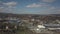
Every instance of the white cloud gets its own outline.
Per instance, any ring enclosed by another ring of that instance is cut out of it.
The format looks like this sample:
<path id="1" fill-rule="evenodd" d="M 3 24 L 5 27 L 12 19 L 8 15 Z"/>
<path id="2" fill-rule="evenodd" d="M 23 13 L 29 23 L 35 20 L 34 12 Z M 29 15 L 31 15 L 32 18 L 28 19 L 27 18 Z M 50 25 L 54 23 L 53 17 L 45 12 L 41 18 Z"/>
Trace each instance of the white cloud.
<path id="1" fill-rule="evenodd" d="M 60 9 L 55 7 L 51 7 L 49 8 L 45 9 L 47 10 L 42 10 L 42 13 L 47 14 L 60 14 Z"/>
<path id="2" fill-rule="evenodd" d="M 41 0 L 44 2 L 53 2 L 57 0 L 55 0 Z"/>
<path id="3" fill-rule="evenodd" d="M 4 7 L 0 7 L 0 12 L 3 11 L 4 11 Z"/>
<path id="4" fill-rule="evenodd" d="M 33 3 L 33 4 L 28 5 L 25 7 L 32 8 L 43 7 L 48 7 L 49 5 L 44 3 L 40 3 L 40 4 Z"/>
<path id="5" fill-rule="evenodd" d="M 3 5 L 10 7 L 18 5 L 17 4 L 17 2 L 6 2 L 8 3 L 3 3 Z"/>
<path id="6" fill-rule="evenodd" d="M 56 8 L 58 9 L 55 9 L 53 13 L 56 14 L 60 14 L 60 8 Z"/>
<path id="7" fill-rule="evenodd" d="M 10 12 L 10 13 L 16 9 L 17 2 L 12 2 L 14 1 L 10 2 L 0 2 L 0 12 Z"/>
<path id="8" fill-rule="evenodd" d="M 34 3 L 30 5 L 25 6 L 30 8 L 35 7 L 40 7 L 40 5 L 35 3 Z"/>
<path id="9" fill-rule="evenodd" d="M 3 9 L 5 7 L 0 7 L 0 9 Z"/>
<path id="10" fill-rule="evenodd" d="M 58 7 L 55 7 L 45 3 L 36 4 L 36 3 L 34 3 L 26 6 L 26 7 L 28 7 L 28 8 L 38 8 L 38 7 L 41 8 L 41 7 L 44 8 L 43 10 L 39 10 L 35 12 L 38 13 L 38 14 L 41 13 L 41 14 L 60 14 L 60 9 Z M 45 9 L 46 8 L 46 9 Z"/>

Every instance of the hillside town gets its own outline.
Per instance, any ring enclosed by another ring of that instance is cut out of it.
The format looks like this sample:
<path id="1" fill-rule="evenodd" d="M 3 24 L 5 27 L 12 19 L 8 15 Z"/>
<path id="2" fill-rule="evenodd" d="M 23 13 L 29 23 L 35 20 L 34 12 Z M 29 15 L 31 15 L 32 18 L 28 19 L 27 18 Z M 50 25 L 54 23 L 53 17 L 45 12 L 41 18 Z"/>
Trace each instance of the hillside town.
<path id="1" fill-rule="evenodd" d="M 60 33 L 60 16 L 59 15 L 32 15 L 32 14 L 20 14 L 20 15 L 19 14 L 4 14 L 4 13 L 0 13 L 0 32 L 1 32 L 1 34 L 3 34 L 3 32 L 7 34 L 12 34 L 13 32 L 14 34 L 20 34 L 21 33 L 21 34 L 31 34 L 32 33 L 32 34 L 59 34 Z M 22 33 L 24 31 L 25 33 Z M 27 31 L 28 33 L 26 33 Z M 21 32 L 22 31 L 22 32 Z M 29 31 L 29 32 L 28 31 Z M 7 33 L 8 32 L 8 33 Z"/>

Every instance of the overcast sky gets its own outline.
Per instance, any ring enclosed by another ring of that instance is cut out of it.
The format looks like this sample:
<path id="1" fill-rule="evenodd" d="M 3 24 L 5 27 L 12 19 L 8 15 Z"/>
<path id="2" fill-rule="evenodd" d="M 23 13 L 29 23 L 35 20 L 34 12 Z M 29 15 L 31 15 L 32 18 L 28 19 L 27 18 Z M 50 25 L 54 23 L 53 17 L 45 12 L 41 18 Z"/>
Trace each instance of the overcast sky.
<path id="1" fill-rule="evenodd" d="M 0 0 L 0 12 L 9 13 L 22 14 L 60 14 L 60 0 Z"/>

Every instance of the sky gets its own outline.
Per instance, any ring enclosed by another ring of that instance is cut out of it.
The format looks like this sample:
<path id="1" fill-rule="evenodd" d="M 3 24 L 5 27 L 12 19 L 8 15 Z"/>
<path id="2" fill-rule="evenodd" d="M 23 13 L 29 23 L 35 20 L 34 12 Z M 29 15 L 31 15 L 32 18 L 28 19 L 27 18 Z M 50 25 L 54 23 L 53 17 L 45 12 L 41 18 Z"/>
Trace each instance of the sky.
<path id="1" fill-rule="evenodd" d="M 0 0 L 0 12 L 4 13 L 8 13 L 21 14 L 60 14 L 60 0 Z"/>

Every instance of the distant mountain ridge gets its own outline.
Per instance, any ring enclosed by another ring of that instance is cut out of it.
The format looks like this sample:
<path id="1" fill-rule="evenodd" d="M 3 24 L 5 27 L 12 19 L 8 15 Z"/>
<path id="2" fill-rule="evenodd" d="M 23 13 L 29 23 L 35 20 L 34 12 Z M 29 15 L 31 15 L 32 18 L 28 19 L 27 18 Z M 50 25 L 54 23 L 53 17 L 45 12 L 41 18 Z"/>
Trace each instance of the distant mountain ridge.
<path id="1" fill-rule="evenodd" d="M 0 16 L 9 15 L 14 15 L 12 16 L 17 15 L 15 16 L 24 15 L 36 15 L 41 16 L 39 15 L 46 16 L 60 16 L 60 14 L 19 14 L 7 13 L 0 13 Z"/>

